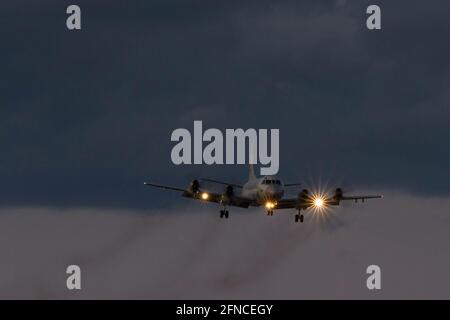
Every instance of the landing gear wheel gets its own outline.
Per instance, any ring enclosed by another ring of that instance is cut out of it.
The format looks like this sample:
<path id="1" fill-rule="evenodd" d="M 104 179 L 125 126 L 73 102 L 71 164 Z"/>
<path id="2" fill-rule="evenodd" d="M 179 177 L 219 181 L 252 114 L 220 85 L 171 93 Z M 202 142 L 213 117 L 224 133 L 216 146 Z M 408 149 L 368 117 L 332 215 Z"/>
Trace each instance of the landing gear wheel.
<path id="1" fill-rule="evenodd" d="M 299 218 L 300 218 L 300 222 L 303 223 L 304 219 L 304 215 L 302 213 Z"/>
<path id="2" fill-rule="evenodd" d="M 295 223 L 299 223 L 298 222 L 300 218 L 299 214 L 296 214 L 295 217 Z"/>
<path id="3" fill-rule="evenodd" d="M 227 210 L 225 210 L 224 215 L 227 220 L 229 216 L 229 211 Z"/>
<path id="4" fill-rule="evenodd" d="M 273 216 L 273 211 L 272 210 L 268 210 L 267 213 L 268 216 Z"/>
<path id="5" fill-rule="evenodd" d="M 220 210 L 220 218 L 222 219 L 223 218 L 225 213 L 224 210 Z"/>

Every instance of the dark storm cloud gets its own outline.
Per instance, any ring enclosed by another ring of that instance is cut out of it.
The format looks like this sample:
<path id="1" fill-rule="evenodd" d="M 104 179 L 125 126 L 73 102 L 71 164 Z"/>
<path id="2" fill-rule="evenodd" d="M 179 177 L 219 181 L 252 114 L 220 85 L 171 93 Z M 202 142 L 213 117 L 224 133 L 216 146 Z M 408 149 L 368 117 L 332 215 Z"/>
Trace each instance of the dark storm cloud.
<path id="1" fill-rule="evenodd" d="M 0 82 L 1 200 L 4 205 L 28 204 L 54 206 L 83 205 L 139 207 L 163 204 L 149 201 L 149 192 L 140 185 L 147 178 L 180 185 L 196 175 L 230 176 L 234 180 L 243 179 L 245 168 L 225 167 L 174 167 L 170 161 L 170 133 L 177 127 L 191 128 L 193 119 L 204 120 L 205 126 L 223 128 L 248 127 L 281 129 L 281 175 L 298 180 L 320 177 L 332 183 L 383 188 L 396 188 L 428 194 L 446 194 L 450 190 L 446 183 L 450 176 L 447 142 L 450 132 L 447 120 L 450 116 L 448 87 L 450 43 L 446 40 L 450 29 L 448 1 L 379 1 L 382 11 L 382 32 L 369 32 L 365 27 L 365 9 L 370 2 L 358 1 L 271 2 L 267 1 L 243 2 L 167 1 L 103 2 L 79 1 L 83 16 L 83 31 L 70 33 L 65 27 L 65 9 L 68 1 L 48 1 L 30 4 L 21 1 L 2 5 L 4 26 L 0 29 L 3 71 Z"/>

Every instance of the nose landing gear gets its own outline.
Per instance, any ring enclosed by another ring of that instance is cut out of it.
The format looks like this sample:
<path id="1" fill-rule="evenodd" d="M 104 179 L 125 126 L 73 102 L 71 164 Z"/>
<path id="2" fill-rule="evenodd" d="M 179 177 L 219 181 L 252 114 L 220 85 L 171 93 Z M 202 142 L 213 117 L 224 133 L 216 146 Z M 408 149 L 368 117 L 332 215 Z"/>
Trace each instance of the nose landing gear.
<path id="1" fill-rule="evenodd" d="M 268 216 L 273 216 L 273 210 L 268 210 L 267 213 Z"/>

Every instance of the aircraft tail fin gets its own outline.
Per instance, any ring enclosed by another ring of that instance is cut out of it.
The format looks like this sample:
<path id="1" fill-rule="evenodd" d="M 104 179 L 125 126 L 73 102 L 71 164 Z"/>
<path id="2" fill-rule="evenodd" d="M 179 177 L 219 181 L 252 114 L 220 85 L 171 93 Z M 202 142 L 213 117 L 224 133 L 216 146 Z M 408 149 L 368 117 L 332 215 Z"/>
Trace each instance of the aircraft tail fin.
<path id="1" fill-rule="evenodd" d="M 249 155 L 249 181 L 255 180 L 257 179 L 255 174 L 254 167 L 255 162 L 256 164 L 257 155 L 255 152 L 250 152 Z M 252 151 L 256 151 L 254 150 L 252 149 Z"/>
<path id="2" fill-rule="evenodd" d="M 256 178 L 255 172 L 254 170 L 254 166 L 253 164 L 249 164 L 249 180 L 255 180 Z"/>

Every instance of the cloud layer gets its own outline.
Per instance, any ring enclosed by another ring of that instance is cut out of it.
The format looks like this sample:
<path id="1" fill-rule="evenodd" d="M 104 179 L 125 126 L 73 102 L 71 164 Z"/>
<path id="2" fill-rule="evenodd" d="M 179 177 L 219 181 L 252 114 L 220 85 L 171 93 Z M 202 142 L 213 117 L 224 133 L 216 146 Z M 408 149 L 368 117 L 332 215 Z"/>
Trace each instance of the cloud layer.
<path id="1" fill-rule="evenodd" d="M 448 273 L 450 269 L 449 237 L 450 217 L 450 199 L 421 199 L 391 192 L 385 199 L 337 209 L 326 219 L 308 216 L 304 224 L 294 224 L 292 215 L 284 210 L 270 218 L 258 209 L 232 211 L 229 220 L 219 220 L 216 206 L 191 206 L 146 212 L 85 209 L 81 210 L 63 210 L 38 208 L 2 209 L 0 213 L 0 249 L 2 260 L 0 267 L 0 298 L 163 298 L 186 299 L 209 298 L 249 299 L 348 298 L 449 298 Z M 70 292 L 65 289 L 65 268 L 70 264 L 79 264 L 82 270 L 82 292 Z M 366 267 L 372 264 L 380 265 L 382 272 L 382 290 L 377 293 L 366 289 Z"/>

